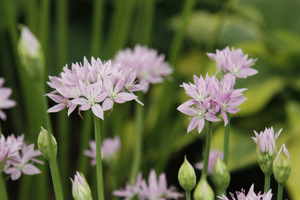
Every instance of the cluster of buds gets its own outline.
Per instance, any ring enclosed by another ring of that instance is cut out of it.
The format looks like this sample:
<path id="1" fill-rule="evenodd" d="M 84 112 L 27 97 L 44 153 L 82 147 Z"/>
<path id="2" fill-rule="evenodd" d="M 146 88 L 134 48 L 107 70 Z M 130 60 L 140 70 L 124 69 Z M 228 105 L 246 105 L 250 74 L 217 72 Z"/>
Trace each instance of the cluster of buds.
<path id="1" fill-rule="evenodd" d="M 3 172 L 10 175 L 12 180 L 16 180 L 20 178 L 22 174 L 32 175 L 39 174 L 40 170 L 33 164 L 35 163 L 44 164 L 39 160 L 35 158 L 42 153 L 38 150 L 34 150 L 34 144 L 29 144 L 29 145 L 24 142 L 24 135 L 16 137 L 13 134 L 5 138 L 2 134 L 0 140 L 0 173 Z"/>

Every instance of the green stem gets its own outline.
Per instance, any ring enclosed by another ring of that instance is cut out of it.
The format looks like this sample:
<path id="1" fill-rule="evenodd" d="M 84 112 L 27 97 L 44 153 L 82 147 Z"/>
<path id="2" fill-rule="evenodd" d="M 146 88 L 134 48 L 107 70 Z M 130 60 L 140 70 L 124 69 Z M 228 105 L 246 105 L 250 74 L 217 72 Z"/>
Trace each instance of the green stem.
<path id="1" fill-rule="evenodd" d="M 51 172 L 55 194 L 55 196 L 56 200 L 63 200 L 63 192 L 60 179 L 56 157 L 53 156 L 55 155 L 50 156 L 53 158 L 49 159 L 49 164 Z M 50 138 L 50 133 L 49 135 L 49 141 L 51 142 L 52 140 Z M 52 155 L 53 153 L 53 151 L 51 150 L 50 149 Z M 50 146 L 52 146 L 51 143 Z M 54 148 L 50 148 L 52 149 Z"/>
<path id="2" fill-rule="evenodd" d="M 284 184 L 280 183 L 278 183 L 278 187 L 277 200 L 282 200 L 283 196 L 283 188 Z"/>
<path id="3" fill-rule="evenodd" d="M 101 147 L 101 141 L 100 124 L 100 120 L 97 116 L 93 115 L 94 119 L 94 129 L 96 145 L 96 162 L 97 162 L 96 166 L 97 182 L 97 186 L 98 200 L 104 200 L 104 192 L 103 177 L 102 166 Z"/>
<path id="4" fill-rule="evenodd" d="M 6 188 L 5 182 L 3 178 L 3 174 L 1 172 L 0 177 L 0 199 L 3 200 L 8 200 L 8 198 Z"/>
<path id="5" fill-rule="evenodd" d="M 185 32 L 188 22 L 189 17 L 193 8 L 195 4 L 196 0 L 186 0 L 185 3 L 182 14 L 181 19 L 180 26 L 178 30 L 177 30 L 171 46 L 170 51 L 170 63 L 174 66 L 175 66 L 177 61 L 180 50 L 182 44 L 184 32 Z"/>
<path id="6" fill-rule="evenodd" d="M 190 191 L 188 192 L 189 191 L 184 192 L 186 193 L 186 200 L 191 200 L 191 192 Z"/>
<path id="7" fill-rule="evenodd" d="M 135 123 L 136 128 L 135 133 L 135 146 L 133 158 L 133 162 L 130 175 L 130 182 L 133 183 L 136 179 L 137 175 L 139 171 L 141 160 L 142 148 L 143 124 L 143 106 L 137 103 L 135 108 L 136 112 L 136 116 L 135 120 L 136 124 Z M 142 95 L 139 95 L 139 99 L 142 100 Z"/>
<path id="8" fill-rule="evenodd" d="M 207 176 L 208 166 L 210 150 L 211 139 L 212 135 L 212 122 L 210 122 L 206 121 L 207 127 L 206 137 L 205 152 L 203 168 L 202 174 L 203 176 Z"/>
<path id="9" fill-rule="evenodd" d="M 104 5 L 104 1 L 102 0 L 95 0 L 94 6 L 93 17 L 92 35 L 91 48 L 91 52 L 92 56 L 100 57 L 100 46 L 102 46 L 102 40 L 103 30 L 103 18 L 104 8 L 103 10 Z"/>
<path id="10" fill-rule="evenodd" d="M 217 189 L 216 187 L 216 191 L 215 194 L 216 192 L 216 197 L 224 195 L 226 196 L 226 189 Z"/>
<path id="11" fill-rule="evenodd" d="M 271 175 L 272 174 L 265 174 L 265 179 L 264 188 L 264 192 L 267 193 L 270 189 Z"/>
<path id="12" fill-rule="evenodd" d="M 229 149 L 229 136 L 230 132 L 231 118 L 229 113 L 227 113 L 228 121 L 227 125 L 225 126 L 224 133 L 224 155 L 223 160 L 226 165 L 228 165 Z"/>

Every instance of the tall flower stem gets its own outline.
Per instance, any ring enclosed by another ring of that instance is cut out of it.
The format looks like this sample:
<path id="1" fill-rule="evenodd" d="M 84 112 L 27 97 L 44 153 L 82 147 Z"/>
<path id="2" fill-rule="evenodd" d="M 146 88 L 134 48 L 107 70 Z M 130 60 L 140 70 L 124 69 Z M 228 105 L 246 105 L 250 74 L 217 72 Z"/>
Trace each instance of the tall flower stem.
<path id="1" fill-rule="evenodd" d="M 93 16 L 92 37 L 91 46 L 91 50 L 92 56 L 99 56 L 100 52 L 100 49 L 99 49 L 102 45 L 103 26 L 103 14 L 104 8 L 103 10 L 104 5 L 104 1 L 102 0 L 94 0 L 94 4 L 93 9 L 94 7 Z"/>
<path id="2" fill-rule="evenodd" d="M 3 174 L 1 172 L 0 177 L 0 199 L 3 200 L 8 200 L 8 198 L 6 188 L 5 182 L 3 178 Z"/>
<path id="3" fill-rule="evenodd" d="M 62 200 L 64 199 L 63 194 L 63 192 L 60 179 L 56 157 L 54 157 L 54 155 L 51 155 L 52 159 L 49 160 L 49 164 L 51 172 L 52 179 L 55 193 L 55 196 L 56 200 Z M 51 151 L 51 154 L 53 154 L 53 149 L 52 147 L 50 151 Z M 49 133 L 49 141 L 51 142 L 50 135 Z M 49 145 L 52 146 L 51 144 Z"/>
<path id="4" fill-rule="evenodd" d="M 136 102 L 135 112 L 136 110 L 135 123 L 136 128 L 135 131 L 135 146 L 133 158 L 133 162 L 130 175 L 130 182 L 132 182 L 133 183 L 136 179 L 139 169 L 141 161 L 142 147 L 142 141 L 143 131 L 142 133 L 143 127 L 143 107 L 137 103 Z M 142 102 L 142 95 L 139 95 L 139 98 Z"/>
<path id="5" fill-rule="evenodd" d="M 191 192 L 190 191 L 186 191 L 186 200 L 191 200 Z"/>
<path id="6" fill-rule="evenodd" d="M 267 193 L 270 189 L 271 175 L 272 174 L 265 174 L 265 179 L 264 188 L 264 192 Z"/>
<path id="7" fill-rule="evenodd" d="M 283 196 L 283 188 L 284 184 L 280 183 L 278 183 L 278 187 L 277 200 L 282 200 Z"/>
<path id="8" fill-rule="evenodd" d="M 210 122 L 206 121 L 207 128 L 206 137 L 205 152 L 203 168 L 202 174 L 203 176 L 207 176 L 208 166 L 210 150 L 211 139 L 212 135 L 212 122 Z"/>
<path id="9" fill-rule="evenodd" d="M 97 161 L 96 168 L 97 180 L 97 184 L 98 200 L 104 200 L 104 189 L 103 178 L 102 165 L 101 146 L 101 139 L 100 124 L 100 120 L 97 116 L 93 115 L 94 119 L 94 129 L 96 145 L 96 163 Z"/>
<path id="10" fill-rule="evenodd" d="M 224 133 L 224 158 L 223 160 L 226 165 L 228 164 L 229 150 L 229 138 L 230 130 L 231 118 L 229 113 L 227 113 L 228 121 L 227 125 L 225 126 Z"/>

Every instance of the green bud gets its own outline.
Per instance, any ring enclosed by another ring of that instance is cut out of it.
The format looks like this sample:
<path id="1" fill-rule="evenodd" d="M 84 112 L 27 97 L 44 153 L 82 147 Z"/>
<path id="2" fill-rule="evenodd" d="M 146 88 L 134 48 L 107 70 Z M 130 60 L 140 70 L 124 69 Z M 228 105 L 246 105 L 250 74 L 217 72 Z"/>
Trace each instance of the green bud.
<path id="1" fill-rule="evenodd" d="M 21 62 L 29 76 L 37 80 L 41 79 L 43 75 L 45 70 L 44 61 L 44 57 L 41 45 L 40 44 L 36 37 L 32 34 L 28 27 L 24 26 L 21 26 L 21 35 L 18 44 L 18 51 L 20 58 Z"/>
<path id="2" fill-rule="evenodd" d="M 273 162 L 276 155 L 275 154 L 271 154 L 268 152 L 264 152 L 264 153 L 260 151 L 259 143 L 256 148 L 256 150 L 258 157 L 258 163 L 263 173 L 266 174 L 271 175 L 273 172 Z"/>
<path id="3" fill-rule="evenodd" d="M 214 169 L 214 173 L 211 178 L 212 178 L 212 180 L 217 189 L 225 189 L 229 186 L 230 182 L 230 173 L 225 163 L 218 157 L 217 158 L 215 162 Z"/>
<path id="4" fill-rule="evenodd" d="M 214 200 L 214 193 L 211 187 L 207 181 L 205 176 L 203 178 L 202 176 L 194 191 L 193 197 L 194 195 L 194 200 Z"/>
<path id="5" fill-rule="evenodd" d="M 78 172 L 77 171 L 75 177 L 74 175 L 74 180 L 71 179 L 72 183 L 72 194 L 74 199 L 77 200 L 92 200 L 91 191 L 89 186 L 83 174 Z"/>
<path id="6" fill-rule="evenodd" d="M 288 150 L 286 149 L 285 144 L 282 144 L 282 145 L 275 159 L 273 164 L 273 168 L 274 176 L 277 182 L 283 184 L 287 181 L 290 175 L 291 171 L 291 162 Z"/>
<path id="7" fill-rule="evenodd" d="M 43 156 L 48 160 L 51 158 L 50 153 L 50 144 L 52 145 L 53 149 L 54 158 L 56 158 L 57 152 L 57 143 L 55 137 L 50 133 L 45 129 L 42 126 L 41 129 L 40 133 L 38 137 L 38 147 Z M 49 134 L 50 134 L 51 142 L 49 142 Z"/>
<path id="8" fill-rule="evenodd" d="M 194 169 L 190 163 L 188 161 L 185 155 L 184 161 L 179 170 L 178 175 L 178 179 L 181 186 L 186 192 L 189 192 L 195 187 L 196 183 L 196 175 Z"/>

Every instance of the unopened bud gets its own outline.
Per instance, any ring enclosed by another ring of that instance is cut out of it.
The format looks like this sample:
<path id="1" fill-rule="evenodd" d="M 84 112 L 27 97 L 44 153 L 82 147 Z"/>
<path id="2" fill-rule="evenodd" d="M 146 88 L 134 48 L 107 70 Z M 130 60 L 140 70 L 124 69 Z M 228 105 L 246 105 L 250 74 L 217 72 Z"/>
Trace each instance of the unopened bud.
<path id="1" fill-rule="evenodd" d="M 283 143 L 274 161 L 273 166 L 273 170 L 274 176 L 277 182 L 283 184 L 287 181 L 290 175 L 291 171 L 291 162 L 289 153 L 284 144 Z"/>
<path id="2" fill-rule="evenodd" d="M 45 129 L 42 126 L 41 129 L 40 133 L 38 137 L 38 147 L 43 156 L 48 160 L 51 158 L 51 152 L 50 145 L 52 145 L 53 153 L 54 158 L 56 158 L 57 152 L 57 143 L 55 137 Z M 51 139 L 51 141 L 49 141 L 49 136 Z"/>
<path id="3" fill-rule="evenodd" d="M 225 189 L 229 186 L 230 182 L 230 173 L 225 163 L 218 157 L 217 157 L 214 168 L 214 174 L 212 176 L 212 180 L 217 189 Z"/>
<path id="4" fill-rule="evenodd" d="M 184 161 L 179 170 L 178 175 L 178 179 L 181 186 L 186 192 L 189 192 L 195 187 L 196 183 L 196 175 L 194 169 L 190 163 L 188 161 L 185 155 Z"/>
<path id="5" fill-rule="evenodd" d="M 78 172 L 77 171 L 75 177 L 74 175 L 74 180 L 71 179 L 72 183 L 72 194 L 74 199 L 77 200 L 92 200 L 91 191 L 89 186 L 83 174 Z"/>
<path id="6" fill-rule="evenodd" d="M 43 76 L 45 68 L 44 63 L 44 57 L 41 45 L 40 44 L 36 37 L 32 34 L 28 27 L 24 26 L 21 26 L 21 35 L 18 44 L 18 51 L 20 58 L 21 61 L 26 71 L 29 75 L 30 76 L 35 79 L 39 79 Z"/>
<path id="7" fill-rule="evenodd" d="M 195 189 L 193 196 L 194 196 L 194 200 L 214 200 L 214 193 L 211 187 L 207 181 L 206 177 L 201 177 L 201 178 Z"/>

